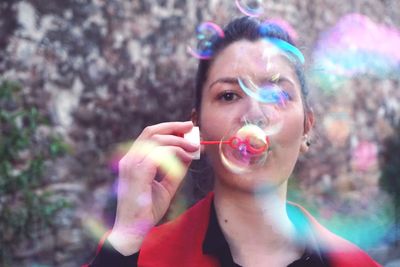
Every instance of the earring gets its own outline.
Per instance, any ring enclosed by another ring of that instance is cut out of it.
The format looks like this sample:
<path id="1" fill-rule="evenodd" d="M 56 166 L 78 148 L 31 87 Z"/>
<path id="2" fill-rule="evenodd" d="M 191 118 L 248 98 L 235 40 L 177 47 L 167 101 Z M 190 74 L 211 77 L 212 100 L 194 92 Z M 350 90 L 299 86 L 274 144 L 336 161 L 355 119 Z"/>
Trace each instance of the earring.
<path id="1" fill-rule="evenodd" d="M 309 137 L 307 134 L 303 137 L 305 138 L 305 143 L 307 147 L 310 147 L 311 146 L 311 142 Z"/>
<path id="2" fill-rule="evenodd" d="M 304 153 L 308 151 L 308 150 L 311 145 L 311 143 L 308 137 L 308 135 L 304 135 L 303 138 L 304 139 L 300 147 L 300 152 Z"/>
<path id="3" fill-rule="evenodd" d="M 311 143 L 309 139 L 308 138 L 305 142 L 306 146 L 309 147 L 311 146 Z"/>

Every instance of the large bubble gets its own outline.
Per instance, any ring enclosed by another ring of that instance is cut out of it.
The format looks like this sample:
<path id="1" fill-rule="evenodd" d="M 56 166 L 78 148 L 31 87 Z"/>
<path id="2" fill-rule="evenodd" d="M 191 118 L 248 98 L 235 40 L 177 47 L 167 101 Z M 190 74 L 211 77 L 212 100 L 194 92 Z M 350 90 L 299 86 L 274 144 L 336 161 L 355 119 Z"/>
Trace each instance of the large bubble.
<path id="1" fill-rule="evenodd" d="M 249 172 L 263 166 L 267 159 L 270 148 L 270 136 L 278 132 L 280 129 L 281 124 L 277 123 L 272 123 L 271 125 L 267 122 L 262 122 L 260 121 L 255 123 L 247 122 L 242 126 L 238 128 L 233 127 L 222 139 L 219 146 L 219 150 L 222 162 L 225 167 L 232 172 L 237 174 Z"/>
<path id="2" fill-rule="evenodd" d="M 276 83 L 273 81 L 279 79 L 279 74 L 276 74 L 271 81 L 263 82 L 258 84 L 252 79 L 248 76 L 246 77 L 238 78 L 238 82 L 241 88 L 247 95 L 260 102 L 266 104 L 277 104 L 282 107 L 284 107 L 286 103 L 289 99 L 288 93 L 284 90 Z"/>
<path id="3" fill-rule="evenodd" d="M 220 38 L 224 38 L 224 33 L 222 29 L 216 24 L 211 22 L 202 22 L 196 29 L 196 39 L 192 44 L 188 46 L 188 52 L 196 58 L 201 59 L 210 59 L 214 54 L 214 49 L 213 47 L 215 42 Z"/>
<path id="4" fill-rule="evenodd" d="M 222 161 L 224 166 L 235 173 L 242 173 L 247 171 L 252 167 L 260 166 L 264 163 L 267 157 L 269 142 L 268 138 L 262 129 L 255 125 L 245 125 L 239 129 L 230 131 L 222 140 L 219 148 Z"/>
<path id="5" fill-rule="evenodd" d="M 263 0 L 236 0 L 236 5 L 239 10 L 244 14 L 247 16 L 254 17 L 258 17 L 263 14 L 264 10 L 263 5 Z"/>
<path id="6" fill-rule="evenodd" d="M 334 92 L 340 89 L 345 82 L 354 77 L 365 75 L 381 79 L 387 77 L 399 80 L 398 69 L 400 61 L 400 33 L 399 29 L 383 24 L 379 24 L 363 14 L 352 13 L 340 18 L 335 25 L 320 36 L 315 49 L 313 53 L 314 63 L 312 74 L 313 81 L 322 89 L 327 92 Z"/>
<path id="7" fill-rule="evenodd" d="M 299 62 L 300 64 L 304 64 L 305 60 L 304 56 L 300 50 L 298 48 L 287 42 L 278 38 L 268 37 L 262 39 L 272 45 L 275 49 L 270 49 L 267 51 L 271 51 L 276 54 L 278 52 L 287 57 L 290 61 L 294 63 Z M 260 30 L 261 34 L 263 34 L 263 32 L 268 32 L 269 30 L 270 25 L 268 24 L 265 24 L 261 25 Z"/>

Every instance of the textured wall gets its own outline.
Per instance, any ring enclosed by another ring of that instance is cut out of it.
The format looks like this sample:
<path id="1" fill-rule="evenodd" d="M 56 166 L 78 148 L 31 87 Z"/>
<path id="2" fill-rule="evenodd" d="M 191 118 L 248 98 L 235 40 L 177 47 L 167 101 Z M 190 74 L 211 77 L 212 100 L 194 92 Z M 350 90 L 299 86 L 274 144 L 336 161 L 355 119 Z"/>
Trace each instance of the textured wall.
<path id="1" fill-rule="evenodd" d="M 209 20 L 223 26 L 232 18 L 240 15 L 232 0 L 191 1 L 177 0 L 66 0 L 46 1 L 42 0 L 6 1 L 0 2 L 0 78 L 20 81 L 23 87 L 23 94 L 26 104 L 38 107 L 42 113 L 49 118 L 55 130 L 62 134 L 71 149 L 71 153 L 55 163 L 48 171 L 49 186 L 55 192 L 66 197 L 75 206 L 59 214 L 55 220 L 56 226 L 52 233 L 45 233 L 36 243 L 16 245 L 15 260 L 27 266 L 34 263 L 44 266 L 76 266 L 92 258 L 98 237 L 91 232 L 102 218 L 104 210 L 113 210 L 109 200 L 115 175 L 109 167 L 109 162 L 114 146 L 120 142 L 132 140 L 145 126 L 163 121 L 188 119 L 192 105 L 196 60 L 186 53 L 187 40 L 193 37 L 194 29 L 200 22 Z M 369 203 L 372 197 L 378 198 L 378 206 L 385 201 L 378 187 L 379 167 L 363 172 L 354 171 L 350 165 L 352 144 L 366 138 L 378 144 L 391 133 L 391 122 L 387 113 L 399 114 L 399 107 L 394 103 L 378 115 L 377 110 L 390 100 L 399 99 L 399 83 L 394 79 L 358 78 L 348 83 L 344 94 L 328 95 L 313 92 L 318 121 L 312 151 L 301 163 L 298 170 L 298 184 L 310 201 L 326 207 L 324 215 L 332 206 L 344 208 L 349 205 L 356 209 Z M 356 0 L 338 2 L 334 0 L 286 0 L 282 1 L 266 1 L 266 16 L 283 18 L 296 29 L 303 52 L 309 60 L 320 34 L 335 24 L 340 17 L 352 12 L 362 13 L 376 22 L 400 28 L 400 1 Z M 330 140 L 324 131 L 324 114 L 338 110 L 348 110 L 351 128 L 343 140 Z M 391 259 L 388 250 L 373 251 L 382 263 Z M 358 98 L 363 94 L 369 97 Z"/>

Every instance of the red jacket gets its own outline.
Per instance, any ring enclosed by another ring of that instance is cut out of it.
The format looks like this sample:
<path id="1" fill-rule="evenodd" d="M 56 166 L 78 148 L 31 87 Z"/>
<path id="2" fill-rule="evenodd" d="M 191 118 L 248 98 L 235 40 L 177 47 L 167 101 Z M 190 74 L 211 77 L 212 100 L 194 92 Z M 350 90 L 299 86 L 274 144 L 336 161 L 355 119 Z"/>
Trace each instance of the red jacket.
<path id="1" fill-rule="evenodd" d="M 211 203 L 214 194 L 210 193 L 202 200 L 184 213 L 175 220 L 153 228 L 145 239 L 140 250 L 138 266 L 143 267 L 169 267 L 174 266 L 197 267 L 215 267 L 220 266 L 218 261 L 210 255 L 203 254 L 202 247 L 203 241 L 208 227 Z M 363 251 L 356 246 L 345 240 L 333 234 L 321 225 L 302 207 L 293 203 L 289 203 L 298 207 L 308 219 L 319 244 L 328 250 L 328 257 L 333 267 L 374 267 L 380 265 L 373 260 Z"/>

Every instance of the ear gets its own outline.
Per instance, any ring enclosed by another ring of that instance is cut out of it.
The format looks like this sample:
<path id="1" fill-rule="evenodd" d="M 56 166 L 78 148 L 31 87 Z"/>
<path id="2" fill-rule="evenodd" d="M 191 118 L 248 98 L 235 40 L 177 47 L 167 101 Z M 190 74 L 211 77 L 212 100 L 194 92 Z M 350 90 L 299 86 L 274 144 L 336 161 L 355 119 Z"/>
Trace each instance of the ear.
<path id="1" fill-rule="evenodd" d="M 308 138 L 309 139 L 308 135 L 304 135 L 303 138 L 303 139 L 301 143 L 300 148 L 299 150 L 301 154 L 302 154 L 306 153 L 309 149 L 309 142 Z"/>
<path id="2" fill-rule="evenodd" d="M 315 119 L 312 109 L 305 114 L 304 127 L 303 138 L 302 142 L 300 146 L 300 153 L 306 153 L 309 149 L 310 143 L 309 134 L 314 125 Z"/>
<path id="3" fill-rule="evenodd" d="M 312 109 L 311 109 L 305 113 L 304 126 L 304 133 L 302 134 L 306 135 L 309 134 L 314 125 L 315 121 L 314 113 Z"/>
<path id="4" fill-rule="evenodd" d="M 194 108 L 193 107 L 191 114 L 191 121 L 192 121 L 194 126 L 199 126 L 198 119 L 199 119 L 197 110 Z"/>

